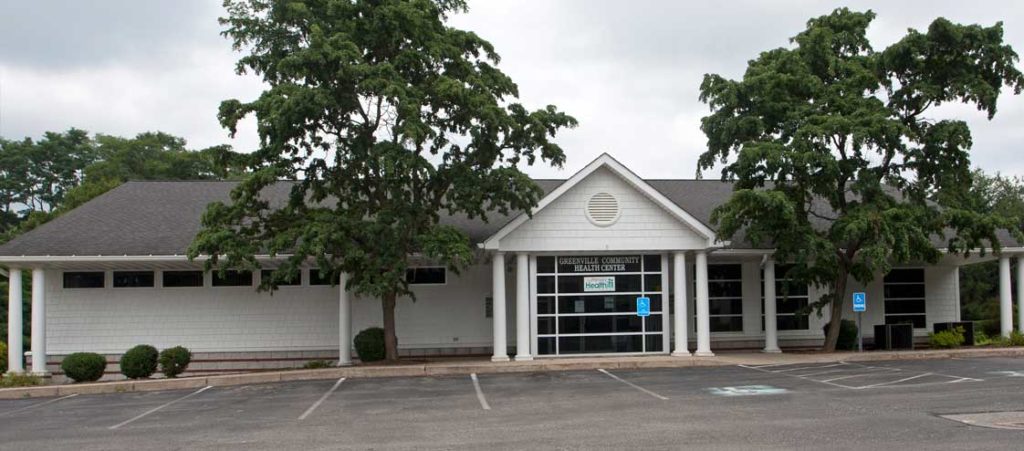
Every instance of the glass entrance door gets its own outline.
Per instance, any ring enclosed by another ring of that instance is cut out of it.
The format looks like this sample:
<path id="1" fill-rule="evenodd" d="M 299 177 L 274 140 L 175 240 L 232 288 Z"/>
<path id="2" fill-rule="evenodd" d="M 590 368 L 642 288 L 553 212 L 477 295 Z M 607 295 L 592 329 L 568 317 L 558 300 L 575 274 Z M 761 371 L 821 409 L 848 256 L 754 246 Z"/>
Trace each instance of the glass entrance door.
<path id="1" fill-rule="evenodd" d="M 663 353 L 663 277 L 662 257 L 658 255 L 610 255 L 598 256 L 585 255 L 581 256 L 537 256 L 536 297 L 538 355 L 562 355 L 608 353 Z M 637 315 L 637 298 L 642 296 L 650 298 L 650 316 L 642 317 Z"/>

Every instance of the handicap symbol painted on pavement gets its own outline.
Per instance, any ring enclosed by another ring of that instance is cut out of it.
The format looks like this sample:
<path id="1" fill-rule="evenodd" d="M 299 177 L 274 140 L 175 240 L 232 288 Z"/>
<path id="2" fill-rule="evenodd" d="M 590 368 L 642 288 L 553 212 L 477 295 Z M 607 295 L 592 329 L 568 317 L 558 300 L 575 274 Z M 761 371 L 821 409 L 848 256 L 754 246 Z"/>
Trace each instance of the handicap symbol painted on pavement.
<path id="1" fill-rule="evenodd" d="M 717 387 L 709 388 L 708 391 L 713 395 L 730 397 L 737 396 L 771 395 L 787 393 L 787 389 L 764 385 L 745 385 L 747 386 L 724 387 Z"/>

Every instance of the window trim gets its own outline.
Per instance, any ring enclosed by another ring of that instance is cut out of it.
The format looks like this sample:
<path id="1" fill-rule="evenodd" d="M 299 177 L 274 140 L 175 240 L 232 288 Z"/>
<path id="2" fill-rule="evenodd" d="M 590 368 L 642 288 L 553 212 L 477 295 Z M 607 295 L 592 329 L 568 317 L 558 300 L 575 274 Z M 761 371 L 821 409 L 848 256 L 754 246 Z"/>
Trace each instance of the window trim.
<path id="1" fill-rule="evenodd" d="M 107 271 L 83 270 L 76 270 L 72 271 L 61 271 L 61 285 L 62 289 L 103 289 L 107 288 Z M 101 283 L 99 286 L 71 287 L 67 287 L 67 275 L 76 273 L 93 274 L 101 274 Z"/>
<path id="2" fill-rule="evenodd" d="M 883 324 L 888 324 L 888 317 L 903 317 L 920 316 L 924 318 L 924 327 L 913 327 L 914 330 L 928 330 L 928 309 L 927 304 L 928 300 L 927 277 L 927 272 L 925 267 L 921 266 L 911 266 L 909 267 L 900 267 L 892 268 L 890 272 L 898 270 L 920 270 L 921 278 L 921 282 L 886 282 L 885 278 L 888 274 L 883 275 L 882 280 L 883 318 Z M 888 285 L 897 286 L 903 286 L 920 285 L 924 294 L 920 297 L 896 297 L 890 298 L 885 295 L 886 289 Z M 887 306 L 890 300 L 894 302 L 911 301 L 921 301 L 925 311 L 918 313 L 889 313 Z M 891 323 L 894 324 L 906 324 L 904 323 Z"/>
<path id="3" fill-rule="evenodd" d="M 126 289 L 157 288 L 157 271 L 153 270 L 113 270 L 111 273 L 111 288 L 118 289 Z M 117 285 L 117 277 L 118 273 L 150 273 L 152 276 L 152 282 L 150 285 L 136 286 L 130 286 L 126 285 L 120 286 Z"/>
<path id="4" fill-rule="evenodd" d="M 177 269 L 173 270 L 161 270 L 159 279 L 160 283 L 160 288 L 177 289 L 182 289 L 203 288 L 207 287 L 206 272 L 201 270 L 180 270 Z M 200 277 L 200 285 L 189 285 L 167 286 L 165 276 L 169 273 L 199 273 Z"/>

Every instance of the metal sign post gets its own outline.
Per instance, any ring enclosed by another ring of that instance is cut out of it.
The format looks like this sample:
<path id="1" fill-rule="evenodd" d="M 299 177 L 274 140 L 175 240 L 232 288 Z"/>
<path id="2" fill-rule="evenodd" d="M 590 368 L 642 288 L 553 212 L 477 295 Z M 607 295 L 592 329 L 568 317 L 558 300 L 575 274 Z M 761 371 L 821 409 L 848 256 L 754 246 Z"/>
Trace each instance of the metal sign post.
<path id="1" fill-rule="evenodd" d="M 853 295 L 853 311 L 857 313 L 858 344 L 858 352 L 863 352 L 862 316 L 862 314 L 866 309 L 866 294 L 863 292 L 855 292 Z"/>

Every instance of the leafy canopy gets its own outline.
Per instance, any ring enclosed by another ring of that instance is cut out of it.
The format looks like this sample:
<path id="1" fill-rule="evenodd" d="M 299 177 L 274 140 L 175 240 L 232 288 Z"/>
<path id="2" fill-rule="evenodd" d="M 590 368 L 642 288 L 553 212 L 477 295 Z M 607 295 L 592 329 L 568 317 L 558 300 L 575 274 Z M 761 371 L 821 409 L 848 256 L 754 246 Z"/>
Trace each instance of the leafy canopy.
<path id="1" fill-rule="evenodd" d="M 318 0 L 285 2 L 254 0 L 227 0 L 226 34 L 243 53 L 236 70 L 259 74 L 270 87 L 252 102 L 229 100 L 221 103 L 220 122 L 234 134 L 240 119 L 255 114 L 261 146 L 253 155 L 253 173 L 232 192 L 230 203 L 211 204 L 189 255 L 210 254 L 209 266 L 258 267 L 257 255 L 281 256 L 281 265 L 264 288 L 293 277 L 310 258 L 334 279 L 341 271 L 350 273 L 349 288 L 358 293 L 382 298 L 411 294 L 406 284 L 407 258 L 412 254 L 440 261 L 457 271 L 474 257 L 468 238 L 457 228 L 441 222 L 441 214 L 486 218 L 488 213 L 529 210 L 542 192 L 516 165 L 541 161 L 560 166 L 565 159 L 561 148 L 550 140 L 559 128 L 575 126 L 576 121 L 552 106 L 532 112 L 513 100 L 519 93 L 513 81 L 496 67 L 499 59 L 491 44 L 473 33 L 445 26 L 446 15 L 466 9 L 462 0 Z M 282 205 L 271 205 L 263 193 L 282 179 L 295 180 L 285 187 L 289 197 Z"/>
<path id="2" fill-rule="evenodd" d="M 817 285 L 831 287 L 833 294 L 824 297 L 817 307 L 839 299 L 833 310 L 841 310 L 847 274 L 863 282 L 901 262 L 937 260 L 942 253 L 932 241 L 938 237 L 951 252 L 966 252 L 988 245 L 998 249 L 997 230 L 1005 227 L 1020 236 L 1020 224 L 1000 215 L 974 209 L 962 202 L 972 184 L 969 153 L 973 139 L 965 121 L 930 118 L 925 114 L 944 103 L 970 103 L 993 118 L 1002 87 L 1009 86 L 1018 94 L 1024 85 L 1024 77 L 1015 66 L 1019 56 L 1003 40 L 1003 26 L 958 25 L 939 17 L 923 32 L 910 29 L 905 37 L 880 52 L 873 49 L 865 33 L 875 14 L 841 9 L 809 21 L 806 29 L 791 39 L 793 46 L 766 51 L 750 62 L 741 80 L 731 80 L 718 75 L 705 75 L 700 97 L 712 110 L 701 122 L 709 144 L 698 164 L 703 171 L 723 163 L 722 178 L 736 180 L 733 198 L 714 212 L 721 237 L 728 239 L 742 230 L 753 243 L 769 243 L 776 248 L 776 258 L 797 263 L 789 275 Z"/>

